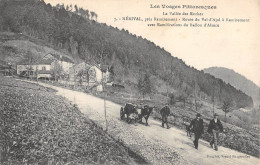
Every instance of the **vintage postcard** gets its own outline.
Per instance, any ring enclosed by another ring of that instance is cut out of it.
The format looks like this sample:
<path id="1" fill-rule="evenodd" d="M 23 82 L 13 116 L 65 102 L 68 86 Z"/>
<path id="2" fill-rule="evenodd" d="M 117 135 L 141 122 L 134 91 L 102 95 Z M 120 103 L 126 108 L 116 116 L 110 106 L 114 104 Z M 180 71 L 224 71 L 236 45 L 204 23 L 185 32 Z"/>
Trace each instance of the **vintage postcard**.
<path id="1" fill-rule="evenodd" d="M 260 18 L 260 1 L 214 0 L 97 0 L 93 1 L 79 0 L 0 0 L 0 164 L 58 164 L 62 165 L 87 164 L 156 164 L 229 165 L 259 165 L 260 137 L 259 119 L 260 115 Z"/>

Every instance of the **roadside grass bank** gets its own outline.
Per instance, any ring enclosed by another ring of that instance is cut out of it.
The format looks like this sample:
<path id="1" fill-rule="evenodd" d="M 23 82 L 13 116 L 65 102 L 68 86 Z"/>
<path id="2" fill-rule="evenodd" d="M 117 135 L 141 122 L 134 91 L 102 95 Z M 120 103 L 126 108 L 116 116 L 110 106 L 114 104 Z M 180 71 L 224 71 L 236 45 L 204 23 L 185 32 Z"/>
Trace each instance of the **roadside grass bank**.
<path id="1" fill-rule="evenodd" d="M 55 95 L 55 90 L 37 85 L 16 80 L 12 78 L 8 78 L 0 76 L 0 108 L 0 152 L 1 164 L 148 164 L 143 158 L 136 154 L 109 135 L 98 126 L 85 115 L 81 113 L 77 107 L 69 103 L 62 97 Z"/>

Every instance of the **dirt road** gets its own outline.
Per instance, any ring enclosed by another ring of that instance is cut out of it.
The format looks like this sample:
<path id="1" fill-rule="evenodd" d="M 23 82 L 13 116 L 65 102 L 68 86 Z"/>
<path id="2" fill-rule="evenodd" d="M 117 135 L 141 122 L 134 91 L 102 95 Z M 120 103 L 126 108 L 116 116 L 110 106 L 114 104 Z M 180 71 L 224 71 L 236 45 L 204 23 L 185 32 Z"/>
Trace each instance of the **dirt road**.
<path id="1" fill-rule="evenodd" d="M 167 129 L 161 127 L 161 123 L 151 118 L 149 120 L 149 127 L 141 124 L 128 124 L 125 122 L 120 120 L 119 115 L 120 105 L 114 103 L 106 100 L 108 132 L 110 134 L 117 139 L 122 140 L 125 144 L 152 164 L 182 164 L 209 165 L 213 164 L 230 165 L 236 164 L 237 165 L 259 165 L 260 162 L 258 158 L 248 155 L 220 146 L 218 151 L 213 150 L 206 141 L 200 140 L 199 145 L 199 150 L 196 150 L 193 146 L 192 139 L 186 136 L 186 132 L 183 131 L 174 127 Z M 38 84 L 58 90 L 57 95 L 60 95 L 66 98 L 73 103 L 77 104 L 80 110 L 91 119 L 104 128 L 105 128 L 104 107 L 104 100 L 84 93 L 61 88 L 42 83 Z"/>

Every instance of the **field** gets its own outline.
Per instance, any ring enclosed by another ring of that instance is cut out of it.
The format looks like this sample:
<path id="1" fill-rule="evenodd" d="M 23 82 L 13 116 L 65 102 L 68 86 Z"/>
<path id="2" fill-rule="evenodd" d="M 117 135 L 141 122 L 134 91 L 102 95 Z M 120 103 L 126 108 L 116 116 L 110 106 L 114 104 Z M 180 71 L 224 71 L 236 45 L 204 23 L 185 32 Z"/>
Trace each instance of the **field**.
<path id="1" fill-rule="evenodd" d="M 61 97 L 54 95 L 54 90 L 36 85 L 19 81 L 13 79 L 0 76 L 0 132 L 0 152 L 1 164 L 88 164 L 135 164 L 136 161 L 142 161 L 142 159 L 138 160 L 133 160 L 128 149 L 116 141 L 99 127 L 80 112 L 76 107 L 69 103 Z M 133 156 L 138 159 L 138 155 Z"/>

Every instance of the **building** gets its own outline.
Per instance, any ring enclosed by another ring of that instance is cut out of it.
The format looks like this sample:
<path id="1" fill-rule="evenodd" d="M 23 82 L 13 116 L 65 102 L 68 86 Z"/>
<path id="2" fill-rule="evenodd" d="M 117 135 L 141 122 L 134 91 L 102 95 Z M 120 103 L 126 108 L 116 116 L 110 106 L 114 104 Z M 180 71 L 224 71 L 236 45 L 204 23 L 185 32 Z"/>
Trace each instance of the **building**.
<path id="1" fill-rule="evenodd" d="M 108 65 L 101 65 L 100 67 L 103 75 L 102 76 L 105 83 L 107 83 L 111 82 L 111 76 L 109 70 L 110 69 Z"/>
<path id="2" fill-rule="evenodd" d="M 85 83 L 89 83 L 89 81 L 88 72 L 91 66 L 85 63 L 86 62 L 82 62 L 78 64 L 73 65 L 75 66 L 70 67 L 69 72 L 69 81 L 74 82 Z"/>
<path id="3" fill-rule="evenodd" d="M 36 68 L 35 72 L 37 79 L 40 78 L 45 78 L 50 79 L 54 77 L 55 76 L 57 76 L 54 74 L 58 74 L 58 71 L 55 72 L 54 70 L 56 66 L 56 59 L 48 59 L 44 58 L 35 63 L 36 66 Z"/>
<path id="4" fill-rule="evenodd" d="M 109 74 L 108 69 L 103 70 L 99 65 L 91 64 L 89 64 L 85 62 L 80 62 L 82 63 L 77 64 L 70 68 L 69 74 L 69 78 L 70 82 L 74 82 L 74 84 L 77 84 L 87 86 L 91 88 L 91 87 L 95 86 L 98 91 L 102 91 L 102 82 L 104 82 L 106 83 L 109 78 Z"/>
<path id="5" fill-rule="evenodd" d="M 25 60 L 27 59 L 23 60 L 17 63 L 16 68 L 17 75 L 24 76 L 28 77 L 29 75 L 33 75 L 35 72 L 37 68 L 36 62 L 29 62 L 29 60 Z"/>
<path id="6" fill-rule="evenodd" d="M 68 75 L 69 73 L 69 68 L 73 66 L 73 61 L 66 57 L 51 54 L 47 54 L 42 58 L 36 61 L 33 61 L 29 62 L 29 60 L 23 60 L 18 63 L 17 64 L 17 74 L 22 76 L 40 78 L 48 78 L 48 79 L 52 78 L 56 79 L 59 76 L 66 74 Z"/>
<path id="7" fill-rule="evenodd" d="M 17 75 L 23 76 L 26 77 L 42 78 L 46 78 L 50 79 L 51 78 L 53 74 L 53 70 L 55 63 L 55 59 L 40 59 L 39 61 L 35 62 L 33 62 L 29 63 L 28 60 L 24 60 L 18 63 L 17 64 Z"/>
<path id="8" fill-rule="evenodd" d="M 74 64 L 74 62 L 69 58 L 65 56 L 58 55 L 52 54 L 47 54 L 42 58 L 45 59 L 55 59 L 61 67 L 64 72 L 64 74 L 69 74 L 69 70 Z"/>
<path id="9" fill-rule="evenodd" d="M 7 76 L 10 76 L 14 74 L 15 73 L 15 69 L 13 69 L 11 64 L 0 60 L 0 74 Z"/>
<path id="10" fill-rule="evenodd" d="M 102 79 L 102 73 L 101 69 L 94 65 L 91 65 L 84 62 L 80 62 L 82 63 L 77 64 L 70 68 L 69 75 L 69 77 L 70 81 L 79 82 L 87 82 L 89 84 L 99 82 L 97 83 L 101 83 Z"/>

